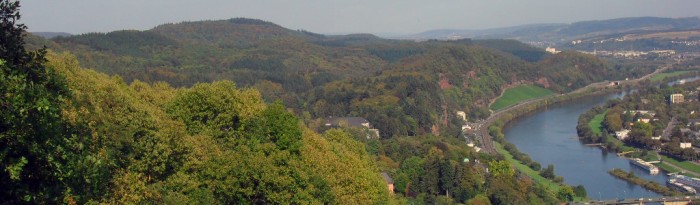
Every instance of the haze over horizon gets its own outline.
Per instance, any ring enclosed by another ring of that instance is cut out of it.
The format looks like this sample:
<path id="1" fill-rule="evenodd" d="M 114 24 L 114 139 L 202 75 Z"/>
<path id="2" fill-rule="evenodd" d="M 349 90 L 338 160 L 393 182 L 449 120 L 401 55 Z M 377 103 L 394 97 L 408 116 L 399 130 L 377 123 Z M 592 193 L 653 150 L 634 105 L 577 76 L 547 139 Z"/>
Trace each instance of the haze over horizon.
<path id="1" fill-rule="evenodd" d="M 644 16 L 677 18 L 699 16 L 700 0 L 677 0 L 665 1 L 643 0 L 623 0 L 609 1 L 601 0 L 579 1 L 542 0 L 530 1 L 511 0 L 491 1 L 456 0 L 429 1 L 411 0 L 401 2 L 362 0 L 353 1 L 325 0 L 312 0 L 301 2 L 281 0 L 268 1 L 242 0 L 229 1 L 223 0 L 190 1 L 180 0 L 153 0 L 149 1 L 127 0 L 106 2 L 102 1 L 67 0 L 58 1 L 20 0 L 22 17 L 21 22 L 26 24 L 31 32 L 66 32 L 74 34 L 134 29 L 139 30 L 146 30 L 162 24 L 186 21 L 217 20 L 239 17 L 259 19 L 272 22 L 290 29 L 302 29 L 318 33 L 331 34 L 354 33 L 393 34 L 413 34 L 436 29 L 483 29 L 543 23 L 569 23 L 582 21 Z"/>

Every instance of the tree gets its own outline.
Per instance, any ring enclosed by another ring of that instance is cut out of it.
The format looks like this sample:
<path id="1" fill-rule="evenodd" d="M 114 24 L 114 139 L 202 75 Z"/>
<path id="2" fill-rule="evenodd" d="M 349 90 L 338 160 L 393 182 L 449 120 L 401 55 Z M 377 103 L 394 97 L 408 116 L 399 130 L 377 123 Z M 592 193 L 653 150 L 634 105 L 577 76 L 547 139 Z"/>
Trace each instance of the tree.
<path id="1" fill-rule="evenodd" d="M 491 205 L 490 201 L 489 200 L 486 196 L 480 194 L 470 199 L 465 203 L 468 205 Z"/>
<path id="2" fill-rule="evenodd" d="M 557 193 L 557 198 L 562 201 L 565 202 L 569 202 L 573 201 L 575 194 L 574 195 L 574 190 L 569 186 L 562 186 L 562 187 Z"/>
<path id="3" fill-rule="evenodd" d="M 287 111 L 281 103 L 276 102 L 265 109 L 260 116 L 255 117 L 246 124 L 244 129 L 246 130 L 245 134 L 249 136 L 249 138 L 254 138 L 263 142 L 272 142 L 276 144 L 279 149 L 286 150 L 296 153 L 301 146 L 301 139 L 302 133 L 299 127 L 299 121 L 297 117 L 291 113 Z"/>
<path id="4" fill-rule="evenodd" d="M 578 185 L 574 187 L 573 190 L 576 196 L 582 198 L 587 198 L 587 192 L 584 186 L 582 185 Z"/>
<path id="5" fill-rule="evenodd" d="M 436 195 L 440 194 L 440 163 L 443 157 L 442 153 L 443 152 L 433 146 L 425 160 L 424 165 L 425 174 L 421 178 L 421 183 L 423 188 L 423 192 L 427 192 L 427 193 L 432 195 Z"/>
<path id="6" fill-rule="evenodd" d="M 605 117 L 604 122 L 604 124 L 608 131 L 612 131 L 611 132 L 620 130 L 621 128 L 622 130 L 622 118 L 620 117 L 620 113 L 609 112 Z"/>
<path id="7" fill-rule="evenodd" d="M 548 179 L 553 179 L 555 178 L 554 167 L 552 164 L 549 164 L 546 169 L 541 170 L 540 175 Z"/>
<path id="8" fill-rule="evenodd" d="M 513 168 L 511 167 L 507 161 L 492 161 L 488 163 L 489 171 L 495 177 L 502 175 L 508 177 L 512 177 L 515 173 Z"/>
<path id="9" fill-rule="evenodd" d="M 41 204 L 59 201 L 64 188 L 61 182 L 62 174 L 59 170 L 64 166 L 67 155 L 63 140 L 66 135 L 60 113 L 60 107 L 61 101 L 69 92 L 62 78 L 44 65 L 46 61 L 44 49 L 33 52 L 25 51 L 23 36 L 27 27 L 22 24 L 17 24 L 20 18 L 19 9 L 19 1 L 1 0 L 0 8 L 0 96 L 0 142 L 3 146 L 0 150 L 0 187 L 5 187 L 0 193 L 0 200 L 11 203 L 21 201 Z"/>
<path id="10" fill-rule="evenodd" d="M 472 167 L 467 164 L 460 164 L 456 166 L 455 173 L 455 190 L 451 192 L 453 192 L 455 197 L 458 202 L 464 202 L 469 199 L 474 197 L 480 192 L 482 185 L 481 183 L 483 179 L 480 179 L 480 175 L 477 175 L 474 171 Z"/>
<path id="11" fill-rule="evenodd" d="M 439 184 L 441 194 L 452 194 L 449 196 L 454 196 L 455 191 L 454 186 L 455 182 L 454 180 L 455 172 L 454 174 L 454 169 L 451 162 L 448 158 L 443 158 L 440 163 L 440 167 Z"/>

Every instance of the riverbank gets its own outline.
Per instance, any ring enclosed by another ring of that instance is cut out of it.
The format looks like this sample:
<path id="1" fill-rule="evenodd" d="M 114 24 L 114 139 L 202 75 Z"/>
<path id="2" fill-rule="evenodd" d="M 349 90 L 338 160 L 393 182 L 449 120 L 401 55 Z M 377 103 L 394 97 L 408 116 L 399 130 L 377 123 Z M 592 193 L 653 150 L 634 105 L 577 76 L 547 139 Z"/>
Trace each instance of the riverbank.
<path id="1" fill-rule="evenodd" d="M 615 177 L 626 181 L 635 184 L 639 185 L 646 189 L 665 196 L 679 196 L 683 195 L 682 193 L 671 189 L 665 186 L 658 183 L 652 181 L 648 181 L 635 176 L 633 172 L 626 172 L 620 169 L 613 169 L 608 171 L 609 174 Z"/>
<path id="2" fill-rule="evenodd" d="M 484 147 L 495 144 L 490 140 L 494 140 L 489 132 L 491 130 L 503 130 L 503 126 L 509 122 L 533 112 L 547 107 L 551 105 L 575 101 L 582 98 L 591 96 L 602 95 L 623 91 L 635 85 L 642 80 L 647 78 L 668 68 L 664 67 L 639 79 L 634 80 L 624 81 L 616 86 L 607 81 L 596 83 L 590 85 L 565 94 L 551 96 L 528 100 L 495 112 L 479 126 L 477 128 L 477 132 L 482 139 L 482 143 Z M 511 157 L 505 157 L 510 164 L 520 172 L 531 178 L 538 183 L 546 185 L 551 190 L 557 190 L 556 187 L 567 186 L 564 184 L 559 184 L 541 177 L 538 172 L 518 161 L 513 159 L 512 155 L 500 147 L 493 146 L 493 150 L 485 149 L 487 152 Z M 499 126 L 492 126 L 497 123 Z"/>

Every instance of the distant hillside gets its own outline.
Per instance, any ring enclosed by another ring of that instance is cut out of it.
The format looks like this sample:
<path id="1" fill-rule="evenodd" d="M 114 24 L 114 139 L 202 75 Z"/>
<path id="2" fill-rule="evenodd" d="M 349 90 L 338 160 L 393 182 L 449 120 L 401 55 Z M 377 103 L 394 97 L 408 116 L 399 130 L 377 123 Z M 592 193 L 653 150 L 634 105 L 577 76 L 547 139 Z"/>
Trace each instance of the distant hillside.
<path id="1" fill-rule="evenodd" d="M 484 118 L 489 114 L 488 103 L 506 88 L 517 84 L 535 84 L 557 92 L 565 92 L 596 81 L 625 78 L 633 73 L 647 73 L 644 69 L 613 70 L 614 66 L 593 57 L 575 53 L 550 56 L 540 49 L 512 40 L 488 40 L 426 41 L 422 42 L 383 39 L 369 34 L 326 36 L 306 31 L 286 29 L 273 23 L 252 19 L 237 18 L 228 20 L 189 22 L 162 25 L 146 31 L 118 31 L 106 33 L 94 33 L 54 38 L 48 46 L 57 51 L 69 51 L 75 55 L 83 66 L 111 74 L 118 74 L 128 82 L 135 80 L 150 82 L 165 81 L 177 87 L 188 87 L 200 82 L 209 82 L 217 80 L 231 80 L 241 87 L 253 87 L 259 90 L 267 102 L 279 101 L 299 114 L 305 114 L 307 123 L 328 116 L 356 116 L 368 118 L 379 130 L 382 137 L 413 135 L 429 133 L 459 133 L 460 126 L 453 114 L 455 110 L 462 110 L 468 113 L 470 119 Z"/>
<path id="2" fill-rule="evenodd" d="M 429 31 L 419 34 L 403 37 L 401 38 L 410 39 L 448 39 L 456 37 L 484 39 L 493 38 L 503 38 L 516 39 L 522 41 L 542 41 L 554 43 L 571 41 L 572 40 L 602 35 L 616 34 L 634 31 L 647 31 L 676 30 L 693 29 L 700 28 L 700 18 L 696 17 L 680 18 L 638 17 L 624 18 L 605 20 L 585 21 L 568 24 L 539 24 L 480 30 L 443 30 Z M 439 32 L 441 31 L 450 31 L 448 32 Z"/>
<path id="3" fill-rule="evenodd" d="M 473 41 L 475 45 L 477 45 L 495 49 L 498 50 L 509 53 L 529 62 L 535 62 L 539 61 L 550 54 L 541 49 L 515 40 L 491 39 L 487 40 L 477 40 Z"/>
<path id="4" fill-rule="evenodd" d="M 72 34 L 64 32 L 30 32 L 34 35 L 39 36 L 44 38 L 49 39 L 60 36 L 62 37 L 71 36 Z"/>
<path id="5" fill-rule="evenodd" d="M 424 40 L 435 39 L 452 39 L 475 38 L 497 38 L 500 36 L 522 33 L 540 33 L 544 31 L 548 31 L 565 25 L 567 24 L 527 24 L 529 25 L 524 25 L 508 27 L 504 27 L 488 29 L 443 29 L 426 31 L 421 33 L 410 35 L 392 37 L 398 39 Z"/>

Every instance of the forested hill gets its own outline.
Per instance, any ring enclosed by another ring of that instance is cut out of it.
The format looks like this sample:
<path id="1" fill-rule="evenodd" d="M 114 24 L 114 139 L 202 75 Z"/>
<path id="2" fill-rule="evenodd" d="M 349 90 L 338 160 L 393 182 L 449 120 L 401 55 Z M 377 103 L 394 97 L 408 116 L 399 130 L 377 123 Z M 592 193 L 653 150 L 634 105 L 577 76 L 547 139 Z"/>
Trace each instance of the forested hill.
<path id="1" fill-rule="evenodd" d="M 472 38 L 479 39 L 498 38 L 517 39 L 523 41 L 528 41 L 556 43 L 567 43 L 573 40 L 578 40 L 596 36 L 613 35 L 634 32 L 667 31 L 696 29 L 700 28 L 700 17 L 674 18 L 650 17 L 630 17 L 624 18 L 575 22 L 570 24 L 537 24 L 481 30 L 442 30 L 428 31 L 421 33 L 407 36 L 399 37 L 405 39 L 427 39 Z"/>
<path id="2" fill-rule="evenodd" d="M 198 82 L 209 82 L 217 80 L 231 80 L 241 87 L 256 87 L 268 102 L 278 100 L 302 115 L 307 123 L 329 116 L 358 116 L 367 118 L 380 128 L 382 137 L 455 131 L 458 126 L 451 121 L 456 110 L 467 111 L 471 120 L 488 116 L 487 105 L 507 87 L 523 83 L 537 84 L 557 92 L 565 92 L 593 82 L 610 79 L 620 79 L 649 71 L 615 66 L 583 54 L 569 53 L 550 55 L 539 49 L 511 40 L 486 40 L 432 41 L 418 42 L 382 39 L 368 34 L 327 36 L 301 30 L 295 31 L 261 20 L 237 18 L 228 20 L 189 22 L 162 25 L 146 31 L 118 31 L 107 33 L 93 33 L 53 38 L 48 46 L 59 51 L 69 51 L 77 56 L 83 66 L 110 74 L 118 74 L 128 82 L 136 79 L 147 82 L 165 81 L 175 86 L 191 86 Z"/>

